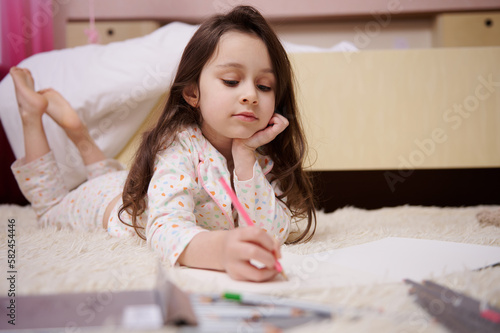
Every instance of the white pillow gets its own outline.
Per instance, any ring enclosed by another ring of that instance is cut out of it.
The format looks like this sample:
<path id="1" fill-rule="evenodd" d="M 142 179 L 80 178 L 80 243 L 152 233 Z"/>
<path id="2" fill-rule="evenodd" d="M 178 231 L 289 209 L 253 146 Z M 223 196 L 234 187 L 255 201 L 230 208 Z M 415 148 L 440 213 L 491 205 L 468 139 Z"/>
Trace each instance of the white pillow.
<path id="1" fill-rule="evenodd" d="M 167 91 L 176 71 L 178 63 L 185 46 L 198 27 L 176 22 L 167 25 L 146 36 L 106 45 L 89 45 L 68 49 L 58 50 L 37 54 L 22 61 L 18 66 L 30 69 L 35 81 L 35 89 L 53 88 L 61 93 L 70 103 L 87 126 L 93 138 L 108 157 L 116 156 L 136 131 L 163 93 Z M 56 125 L 48 116 L 44 116 L 44 124 L 49 143 L 54 152 L 67 186 L 72 189 L 85 180 L 83 162 L 76 148 L 67 138 L 63 130 Z M 0 83 L 0 118 L 16 158 L 24 157 L 24 146 L 21 122 L 16 101 L 12 79 L 9 74 Z"/>
<path id="2" fill-rule="evenodd" d="M 309 45 L 295 44 L 290 42 L 282 41 L 283 46 L 288 53 L 313 53 L 336 52 L 356 52 L 360 50 L 352 43 L 347 41 L 342 41 L 328 48 L 320 47 Z"/>

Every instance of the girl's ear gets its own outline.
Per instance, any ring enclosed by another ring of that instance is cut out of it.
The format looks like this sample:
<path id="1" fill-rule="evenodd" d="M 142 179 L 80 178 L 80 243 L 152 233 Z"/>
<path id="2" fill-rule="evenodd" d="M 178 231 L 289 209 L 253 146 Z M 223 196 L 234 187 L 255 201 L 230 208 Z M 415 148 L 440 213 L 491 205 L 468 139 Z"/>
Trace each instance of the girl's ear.
<path id="1" fill-rule="evenodd" d="M 195 108 L 198 106 L 199 98 L 199 94 L 196 85 L 192 84 L 193 85 L 186 86 L 183 91 L 183 97 L 188 104 Z"/>

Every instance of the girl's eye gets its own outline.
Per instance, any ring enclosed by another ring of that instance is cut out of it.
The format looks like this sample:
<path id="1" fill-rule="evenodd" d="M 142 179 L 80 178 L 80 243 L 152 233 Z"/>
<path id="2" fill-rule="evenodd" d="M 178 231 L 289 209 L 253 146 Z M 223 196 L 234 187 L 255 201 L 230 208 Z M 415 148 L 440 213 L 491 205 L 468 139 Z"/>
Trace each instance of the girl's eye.
<path id="1" fill-rule="evenodd" d="M 236 86 L 239 82 L 235 80 L 223 80 L 225 79 L 221 80 L 225 83 L 224 84 L 230 87 L 232 87 Z"/>
<path id="2" fill-rule="evenodd" d="M 257 86 L 261 91 L 266 92 L 271 91 L 271 87 L 263 85 L 257 85 Z"/>

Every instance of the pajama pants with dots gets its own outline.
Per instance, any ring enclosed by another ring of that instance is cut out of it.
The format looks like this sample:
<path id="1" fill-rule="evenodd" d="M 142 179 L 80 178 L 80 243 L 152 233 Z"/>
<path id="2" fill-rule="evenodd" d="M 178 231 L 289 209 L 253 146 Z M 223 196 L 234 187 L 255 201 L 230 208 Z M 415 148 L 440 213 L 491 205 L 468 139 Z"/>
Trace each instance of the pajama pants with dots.
<path id="1" fill-rule="evenodd" d="M 103 227 L 103 219 L 106 208 L 113 199 L 122 193 L 127 174 L 119 162 L 109 159 L 86 166 L 88 180 L 70 192 L 66 187 L 61 173 L 57 165 L 53 151 L 29 163 L 25 163 L 23 158 L 15 161 L 11 168 L 22 192 L 32 206 L 37 216 L 40 226 L 70 227 L 77 230 L 92 230 Z M 134 229 L 115 223 L 114 227 L 119 234 L 130 233 Z M 112 213 L 117 211 L 116 206 Z"/>

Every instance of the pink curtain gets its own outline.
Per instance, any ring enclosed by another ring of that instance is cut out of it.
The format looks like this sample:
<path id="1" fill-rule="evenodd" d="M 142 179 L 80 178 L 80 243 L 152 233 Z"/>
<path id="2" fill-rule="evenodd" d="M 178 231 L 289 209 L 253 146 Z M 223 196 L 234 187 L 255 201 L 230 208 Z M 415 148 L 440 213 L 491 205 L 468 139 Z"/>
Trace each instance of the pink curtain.
<path id="1" fill-rule="evenodd" d="M 6 74 L 11 66 L 15 66 L 22 60 L 32 55 L 41 52 L 53 50 L 53 27 L 52 0 L 0 0 L 1 47 L 0 74 L 0 80 Z"/>

